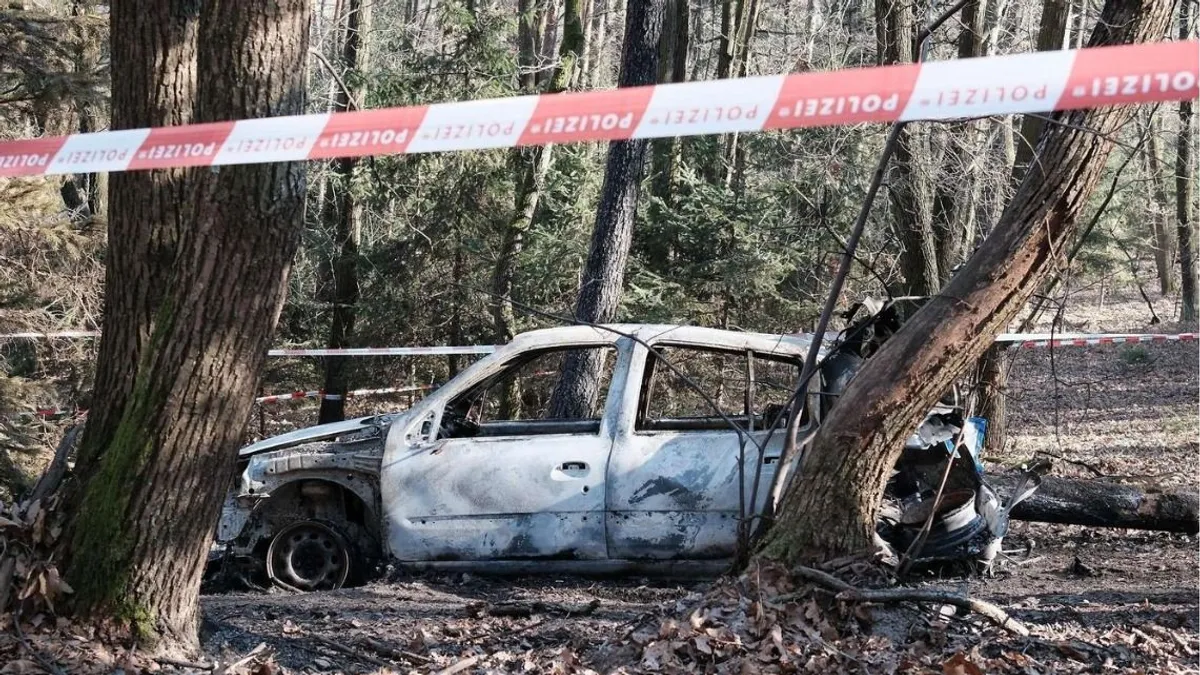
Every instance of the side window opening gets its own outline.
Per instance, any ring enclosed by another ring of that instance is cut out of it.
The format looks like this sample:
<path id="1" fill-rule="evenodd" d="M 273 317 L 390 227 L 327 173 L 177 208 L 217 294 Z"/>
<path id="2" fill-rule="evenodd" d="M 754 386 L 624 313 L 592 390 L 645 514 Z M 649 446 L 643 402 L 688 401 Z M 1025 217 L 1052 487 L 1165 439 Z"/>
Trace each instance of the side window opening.
<path id="1" fill-rule="evenodd" d="M 801 361 L 775 355 L 674 346 L 657 346 L 648 358 L 641 390 L 636 428 L 640 430 L 720 430 L 730 428 L 722 414 L 741 428 L 759 430 L 768 426 L 783 412 L 781 425 L 786 424 L 786 406 L 793 393 L 801 368 Z M 801 423 L 807 424 L 808 411 L 805 407 Z M 664 359 L 676 368 L 677 373 L 663 363 Z M 697 387 L 707 394 L 709 401 L 697 391 Z"/>
<path id="2" fill-rule="evenodd" d="M 450 401 L 444 411 L 439 438 L 449 438 L 582 433 L 597 434 L 616 359 L 616 349 L 611 345 L 589 347 L 548 349 L 524 355 L 518 360 L 510 363 L 499 373 Z M 585 355 L 597 356 L 601 362 L 600 376 L 594 401 L 580 414 L 557 416 L 553 409 L 552 398 L 565 364 L 570 358 Z"/>

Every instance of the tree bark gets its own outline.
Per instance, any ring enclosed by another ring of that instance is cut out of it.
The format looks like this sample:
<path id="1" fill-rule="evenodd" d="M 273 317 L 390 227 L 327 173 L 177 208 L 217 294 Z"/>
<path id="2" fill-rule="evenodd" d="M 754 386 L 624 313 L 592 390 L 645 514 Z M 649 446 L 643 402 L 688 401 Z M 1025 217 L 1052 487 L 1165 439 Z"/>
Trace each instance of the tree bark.
<path id="1" fill-rule="evenodd" d="M 105 259 L 105 304 L 93 394 L 76 464 L 76 475 L 88 476 L 95 458 L 112 437 L 133 388 L 135 372 L 152 331 L 154 319 L 173 270 L 176 245 L 189 196 L 186 169 L 115 172 L 109 178 L 108 244 Z M 195 67 L 200 2 L 155 2 L 148 0 L 115 0 L 111 7 L 111 69 L 113 73 L 111 124 L 113 130 L 178 125 L 191 123 L 195 94 Z"/>
<path id="2" fill-rule="evenodd" d="M 359 247 L 361 239 L 362 208 L 352 188 L 352 180 L 359 158 L 340 158 L 332 161 L 321 207 L 321 223 L 332 235 L 333 243 L 338 249 L 332 268 L 332 313 L 328 348 L 335 349 L 349 347 L 353 341 L 359 295 Z M 366 97 L 366 79 L 361 75 L 366 66 L 368 53 L 364 38 L 370 32 L 372 3 L 361 0 L 347 0 L 342 48 L 342 64 L 349 77 L 342 77 L 350 91 L 339 86 L 334 99 L 333 113 L 353 111 Z M 344 420 L 348 386 L 347 375 L 348 357 L 333 356 L 325 359 L 324 397 L 321 402 L 317 423 L 322 424 Z"/>
<path id="3" fill-rule="evenodd" d="M 1176 205 L 1177 235 L 1181 275 L 1181 320 L 1189 322 L 1197 320 L 1197 247 L 1195 225 L 1193 220 L 1195 197 L 1196 164 L 1192 152 L 1195 141 L 1195 133 L 1193 125 L 1193 101 L 1186 100 L 1178 103 L 1179 133 L 1176 143 Z M 1193 35 L 1190 3 L 1182 1 L 1179 5 L 1179 40 L 1189 40 Z"/>
<path id="4" fill-rule="evenodd" d="M 937 297 L 926 303 L 857 373 L 818 431 L 786 493 L 778 521 L 768 533 L 761 555 L 790 562 L 841 557 L 872 548 L 877 511 L 884 485 L 902 449 L 906 437 L 957 376 L 978 360 L 1030 297 L 1075 233 L 1077 219 L 1101 176 L 1113 142 L 1107 139 L 1133 117 L 1133 107 L 1117 107 L 1059 114 L 1065 125 L 1051 125 L 1045 132 L 1040 161 L 1032 166 L 1003 216 L 967 264 Z M 1170 16 L 1169 0 L 1109 0 L 1088 45 L 1095 46 L 1157 41 L 1164 35 Z"/>
<path id="5" fill-rule="evenodd" d="M 588 258 L 582 275 L 575 313 L 576 320 L 594 323 L 610 321 L 614 318 L 623 287 L 624 275 L 640 193 L 640 186 L 649 149 L 648 140 L 640 139 L 610 143 L 598 208 Z M 626 9 L 626 32 L 622 55 L 620 86 L 625 87 L 654 84 L 658 70 L 658 43 L 662 31 L 664 0 L 629 0 Z M 576 418 L 589 414 L 597 400 L 601 362 L 597 350 L 572 352 L 564 361 L 563 369 L 552 396 L 550 408 L 553 418 Z"/>
<path id="6" fill-rule="evenodd" d="M 154 321 L 154 333 L 142 352 L 132 391 L 94 472 L 82 486 L 82 504 L 73 513 L 72 537 L 65 568 L 79 614 L 102 623 L 114 620 L 128 626 L 142 649 L 194 651 L 198 644 L 198 585 L 222 500 L 233 477 L 243 420 L 248 419 L 258 377 L 283 301 L 290 264 L 303 226 L 306 169 L 299 162 L 223 167 L 198 173 L 181 234 L 173 279 Z M 212 0 L 203 4 L 199 36 L 197 122 L 300 114 L 304 110 L 309 14 L 309 0 Z"/>
<path id="7" fill-rule="evenodd" d="M 1014 507 L 1010 517 L 1015 520 L 1088 526 L 1165 531 L 1195 534 L 1200 528 L 1200 501 L 1194 491 L 1166 491 L 1140 488 L 1097 480 L 1080 480 L 1046 476 L 1033 496 Z M 989 484 L 1007 498 L 1017 486 L 1018 479 L 1013 476 L 988 476 Z"/>
<path id="8" fill-rule="evenodd" d="M 1068 0 L 1044 0 L 1042 14 L 1037 41 L 1037 51 L 1051 51 L 1063 49 L 1066 45 L 1069 9 Z M 1044 118 L 1048 113 L 1039 113 L 1039 115 L 1023 115 L 1016 150 L 1016 160 L 1013 165 L 1012 182 L 1017 185 L 1025 176 L 1036 155 L 1038 141 L 1046 125 Z"/>

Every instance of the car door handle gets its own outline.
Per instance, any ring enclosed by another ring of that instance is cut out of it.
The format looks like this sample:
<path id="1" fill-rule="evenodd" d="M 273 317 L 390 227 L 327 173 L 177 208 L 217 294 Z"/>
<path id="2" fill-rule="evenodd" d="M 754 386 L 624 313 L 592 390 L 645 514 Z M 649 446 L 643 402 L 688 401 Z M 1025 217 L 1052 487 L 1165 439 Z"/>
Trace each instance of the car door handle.
<path id="1" fill-rule="evenodd" d="M 562 463 L 559 468 L 562 471 L 585 471 L 588 467 L 587 463 L 579 461 L 568 461 Z"/>

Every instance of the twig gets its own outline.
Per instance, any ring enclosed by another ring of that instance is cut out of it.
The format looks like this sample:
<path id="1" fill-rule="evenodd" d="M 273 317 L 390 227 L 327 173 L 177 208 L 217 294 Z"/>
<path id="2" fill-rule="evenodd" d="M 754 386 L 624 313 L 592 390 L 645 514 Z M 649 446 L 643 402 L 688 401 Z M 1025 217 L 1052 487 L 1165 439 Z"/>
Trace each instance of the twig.
<path id="1" fill-rule="evenodd" d="M 222 668 L 217 672 L 222 673 L 229 673 L 257 658 L 267 652 L 269 645 L 265 642 L 260 642 L 257 646 L 241 658 Z"/>
<path id="2" fill-rule="evenodd" d="M 391 668 L 393 664 L 369 655 L 364 654 L 360 651 L 326 638 L 307 632 L 306 637 L 317 642 L 323 646 L 359 661 L 362 661 L 383 668 Z"/>
<path id="3" fill-rule="evenodd" d="M 213 670 L 216 666 L 213 664 L 202 662 L 194 662 L 166 657 L 153 657 L 153 660 L 161 664 L 183 668 L 187 668 L 199 670 Z"/>
<path id="4" fill-rule="evenodd" d="M 843 599 L 877 603 L 900 602 L 932 602 L 951 605 L 978 613 L 1003 628 L 1023 637 L 1031 635 L 1028 628 L 1014 619 L 1000 607 L 989 602 L 947 591 L 908 589 L 859 589 L 825 572 L 805 566 L 798 566 L 792 569 L 797 575 L 838 591 L 838 597 Z"/>
<path id="5" fill-rule="evenodd" d="M 20 626 L 20 610 L 13 612 L 13 624 L 16 636 L 21 644 L 35 659 L 45 670 L 55 675 L 67 675 L 53 660 L 46 656 L 26 639 Z"/>
<path id="6" fill-rule="evenodd" d="M 309 53 L 321 62 L 342 91 L 350 105 L 350 110 L 359 110 L 361 106 L 354 96 L 349 88 L 326 57 L 321 53 L 314 49 L 310 49 Z"/>
<path id="7" fill-rule="evenodd" d="M 363 636 L 355 640 L 361 645 L 371 649 L 376 652 L 386 657 L 400 659 L 405 659 L 421 663 L 428 663 L 432 660 L 428 657 L 405 650 L 393 647 L 383 642 L 367 636 Z"/>
<path id="8" fill-rule="evenodd" d="M 1110 476 L 1092 464 L 1079 460 L 1074 460 L 1059 454 L 1043 450 L 1039 450 L 1034 454 L 1041 454 L 1059 460 L 1085 468 L 1091 472 L 1095 477 L 1104 478 L 1112 478 L 1116 476 Z"/>

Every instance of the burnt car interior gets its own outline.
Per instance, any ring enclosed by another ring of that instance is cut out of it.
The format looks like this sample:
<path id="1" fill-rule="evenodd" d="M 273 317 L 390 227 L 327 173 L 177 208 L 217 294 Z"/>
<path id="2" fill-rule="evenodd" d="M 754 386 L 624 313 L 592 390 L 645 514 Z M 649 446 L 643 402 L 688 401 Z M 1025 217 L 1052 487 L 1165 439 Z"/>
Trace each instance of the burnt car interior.
<path id="1" fill-rule="evenodd" d="M 647 363 L 641 387 L 636 427 L 640 431 L 728 430 L 730 421 L 745 430 L 762 430 L 777 422 L 785 426 L 787 417 L 786 403 L 791 398 L 802 364 L 794 359 L 751 352 L 739 352 L 660 344 L 653 349 Z M 726 417 L 714 414 L 713 402 Z M 808 423 L 806 407 L 801 422 Z M 711 398 L 707 401 L 700 391 L 708 393 Z"/>
<path id="2" fill-rule="evenodd" d="M 562 434 L 594 434 L 599 432 L 602 410 L 614 367 L 616 351 L 611 344 L 593 347 L 555 348 L 524 354 L 506 365 L 499 373 L 483 381 L 449 402 L 443 415 L 440 438 L 452 438 Z M 569 361 L 580 361 L 588 359 L 599 359 L 601 376 L 597 386 L 597 395 L 591 409 L 578 416 L 567 410 L 565 415 L 552 409 L 552 398 L 559 374 Z"/>

